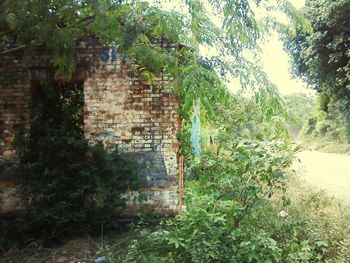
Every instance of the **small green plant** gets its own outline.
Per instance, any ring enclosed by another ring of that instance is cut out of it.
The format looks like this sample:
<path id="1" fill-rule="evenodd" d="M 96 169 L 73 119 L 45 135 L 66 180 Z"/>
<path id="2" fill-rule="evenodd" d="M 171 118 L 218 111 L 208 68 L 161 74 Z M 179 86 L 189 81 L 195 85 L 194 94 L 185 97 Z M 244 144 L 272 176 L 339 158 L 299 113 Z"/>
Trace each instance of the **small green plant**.
<path id="1" fill-rule="evenodd" d="M 138 213 L 138 220 L 137 225 L 141 227 L 154 226 L 160 225 L 159 224 L 164 217 L 163 215 L 162 215 L 158 212 L 149 208 L 141 208 Z"/>

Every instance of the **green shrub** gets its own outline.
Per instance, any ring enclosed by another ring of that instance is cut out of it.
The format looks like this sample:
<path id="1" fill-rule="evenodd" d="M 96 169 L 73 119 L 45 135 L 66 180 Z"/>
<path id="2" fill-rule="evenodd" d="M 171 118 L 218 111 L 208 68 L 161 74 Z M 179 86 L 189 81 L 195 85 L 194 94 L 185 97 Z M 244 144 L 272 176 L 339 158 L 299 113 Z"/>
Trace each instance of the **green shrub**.
<path id="1" fill-rule="evenodd" d="M 284 198 L 279 195 L 250 213 L 249 216 L 241 217 L 241 205 L 235 199 L 217 200 L 213 194 L 198 194 L 198 181 L 189 183 L 187 195 L 190 199 L 186 211 L 175 219 L 163 222 L 157 231 L 142 230 L 141 238 L 130 245 L 128 254 L 123 262 L 281 262 L 339 262 L 344 263 L 350 261 L 350 250 L 349 246 L 350 234 L 349 220 L 350 214 L 348 207 L 340 205 L 337 201 L 328 197 L 322 192 L 316 192 L 298 182 L 296 186 L 293 178 L 288 181 L 289 189 L 283 194 Z M 286 198 L 291 199 L 290 202 L 286 202 Z"/>
<path id="2" fill-rule="evenodd" d="M 291 262 L 349 262 L 350 249 L 349 248 L 350 230 L 348 223 L 350 216 L 349 211 L 338 204 L 323 193 L 311 191 L 288 174 L 288 181 L 284 180 L 284 171 L 292 162 L 292 152 L 286 152 L 281 145 L 270 143 L 246 142 L 237 146 L 231 153 L 227 151 L 219 156 L 205 155 L 192 166 L 192 181 L 187 182 L 186 201 L 186 211 L 174 219 L 163 221 L 156 231 L 142 229 L 140 239 L 133 241 L 123 262 Z"/>
<path id="3" fill-rule="evenodd" d="M 60 235 L 69 231 L 100 227 L 102 223 L 106 226 L 114 224 L 124 203 L 122 195 L 129 187 L 135 188 L 139 183 L 136 176 L 137 167 L 134 162 L 122 156 L 117 149 L 111 152 L 107 152 L 101 143 L 91 146 L 84 137 L 82 129 L 83 115 L 83 93 L 79 84 L 40 83 L 34 96 L 32 108 L 30 136 L 23 143 L 20 155 L 20 188 L 18 192 L 24 209 L 24 222 L 19 228 L 30 237 L 39 237 L 47 239 Z"/>
<path id="4" fill-rule="evenodd" d="M 275 240 L 271 238 L 270 234 L 252 223 L 259 219 L 262 210 L 268 203 L 274 189 L 283 187 L 283 169 L 291 163 L 293 155 L 283 150 L 283 145 L 261 142 L 251 142 L 247 141 L 238 145 L 230 152 L 226 151 L 216 157 L 205 153 L 192 167 L 194 181 L 187 183 L 188 187 L 186 197 L 186 211 L 174 219 L 164 221 L 157 231 L 144 233 L 143 241 L 134 241 L 130 247 L 125 262 L 280 262 L 281 256 L 281 250 Z"/>
<path id="5" fill-rule="evenodd" d="M 157 231 L 150 233 L 145 231 L 146 240 L 140 241 L 135 241 L 129 248 L 129 252 L 124 262 L 263 262 L 263 260 L 270 260 L 270 262 L 278 262 L 280 257 L 280 250 L 277 246 L 276 242 L 270 238 L 264 231 L 256 228 L 252 225 L 248 228 L 249 224 L 236 225 L 237 221 L 236 217 L 240 212 L 240 208 L 235 201 L 218 201 L 212 196 L 198 197 L 184 214 L 175 219 L 164 222 Z"/>
<path id="6" fill-rule="evenodd" d="M 282 188 L 284 179 L 284 169 L 292 164 L 293 156 L 293 151 L 287 151 L 284 147 L 284 143 L 272 143 L 265 141 L 243 141 L 234 146 L 231 151 L 223 151 L 217 155 L 213 155 L 210 153 L 203 154 L 201 158 L 194 161 L 191 167 L 192 177 L 198 182 L 199 186 L 197 190 L 201 194 L 208 194 L 213 195 L 217 199 L 229 200 L 234 199 L 240 203 L 246 211 L 263 203 L 271 197 L 275 188 Z"/>
<path id="7" fill-rule="evenodd" d="M 22 200 L 28 222 L 26 226 L 31 232 L 36 231 L 47 237 L 53 236 L 63 230 L 86 227 L 96 225 L 100 226 L 101 222 L 108 224 L 112 223 L 118 216 L 118 212 L 124 204 L 122 195 L 130 184 L 134 182 L 135 169 L 133 171 L 133 163 L 120 156 L 116 151 L 110 153 L 106 152 L 101 144 L 90 147 L 86 140 L 77 140 L 65 137 L 52 136 L 41 138 L 36 152 L 28 151 L 22 158 L 22 170 L 23 176 L 19 193 Z"/>

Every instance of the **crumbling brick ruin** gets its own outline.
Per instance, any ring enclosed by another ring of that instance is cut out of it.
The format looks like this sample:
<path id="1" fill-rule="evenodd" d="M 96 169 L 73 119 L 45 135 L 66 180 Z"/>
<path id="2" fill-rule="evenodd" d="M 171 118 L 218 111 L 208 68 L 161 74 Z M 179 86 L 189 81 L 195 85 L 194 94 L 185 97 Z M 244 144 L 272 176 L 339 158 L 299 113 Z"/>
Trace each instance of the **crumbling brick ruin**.
<path id="1" fill-rule="evenodd" d="M 94 142 L 102 141 L 107 148 L 114 148 L 116 144 L 141 164 L 142 168 L 139 173 L 148 183 L 148 187 L 136 192 L 128 192 L 128 212 L 136 212 L 140 206 L 152 207 L 161 212 L 168 213 L 176 213 L 181 208 L 182 192 L 182 167 L 177 134 L 181 128 L 181 122 L 178 112 L 179 102 L 166 87 L 167 82 L 160 79 L 158 84 L 164 88 L 149 85 L 140 79 L 129 76 L 129 65 L 116 53 L 114 48 L 103 47 L 95 41 L 80 42 L 78 49 L 78 64 L 76 73 L 72 80 L 83 82 L 84 94 L 84 131 L 86 138 Z M 55 75 L 51 57 L 48 53 L 40 49 L 30 61 L 22 60 L 23 52 L 18 51 L 0 55 L 0 158 L 8 160 L 16 159 L 16 150 L 15 143 L 16 137 L 27 135 L 30 128 L 30 105 L 33 83 L 55 79 Z M 12 187 L 8 182 L 7 174 L 0 174 L 0 188 L 4 189 L 3 198 Z M 134 201 L 136 196 L 143 195 L 142 202 Z"/>

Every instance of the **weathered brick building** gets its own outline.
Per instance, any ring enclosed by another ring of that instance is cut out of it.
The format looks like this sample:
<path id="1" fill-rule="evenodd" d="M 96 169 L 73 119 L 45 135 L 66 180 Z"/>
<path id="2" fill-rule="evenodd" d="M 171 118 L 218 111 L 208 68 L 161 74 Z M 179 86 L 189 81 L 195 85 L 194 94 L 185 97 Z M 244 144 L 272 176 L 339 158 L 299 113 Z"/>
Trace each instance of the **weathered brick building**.
<path id="1" fill-rule="evenodd" d="M 86 137 L 93 142 L 102 141 L 108 149 L 117 145 L 134 158 L 142 165 L 139 173 L 148 183 L 147 187 L 137 192 L 128 192 L 128 208 L 134 210 L 142 206 L 151 206 L 160 211 L 168 213 L 176 212 L 181 208 L 182 192 L 182 167 L 177 134 L 180 130 L 181 122 L 178 114 L 179 100 L 166 88 L 167 82 L 160 79 L 158 84 L 164 88 L 149 85 L 143 81 L 129 75 L 128 63 L 116 54 L 115 49 L 100 46 L 96 41 L 81 42 L 78 48 L 78 64 L 76 73 L 72 81 L 82 82 L 84 91 L 84 132 Z M 0 54 L 0 158 L 9 160 L 16 158 L 16 149 L 15 145 L 16 137 L 27 135 L 30 128 L 30 104 L 34 83 L 45 80 L 55 80 L 55 75 L 52 60 L 49 53 L 39 50 L 28 63 L 22 61 L 22 51 Z M 0 187 L 10 190 L 11 184 L 3 183 L 8 180 L 7 175 L 0 174 Z M 135 201 L 134 196 L 143 195 L 142 202 Z"/>

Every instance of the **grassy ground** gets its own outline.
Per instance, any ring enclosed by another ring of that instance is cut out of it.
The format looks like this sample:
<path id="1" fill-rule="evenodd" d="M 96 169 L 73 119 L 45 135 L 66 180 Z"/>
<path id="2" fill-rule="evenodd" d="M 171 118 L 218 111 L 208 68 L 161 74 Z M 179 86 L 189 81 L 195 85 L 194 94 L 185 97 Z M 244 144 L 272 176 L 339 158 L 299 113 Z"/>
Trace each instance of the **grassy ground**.
<path id="1" fill-rule="evenodd" d="M 298 240 L 306 245 L 303 250 L 307 256 L 310 244 L 325 244 L 324 250 L 325 256 L 329 261 L 316 261 L 308 259 L 304 261 L 298 259 L 285 262 L 330 262 L 345 263 L 350 262 L 350 228 L 349 224 L 350 216 L 350 208 L 349 204 L 338 198 L 331 196 L 327 192 L 310 185 L 297 173 L 291 173 L 289 176 L 287 190 L 283 195 L 290 199 L 290 205 L 283 207 L 281 203 L 281 196 L 276 195 L 273 200 L 274 206 L 279 209 L 284 210 L 288 213 L 285 226 L 280 228 L 282 230 L 289 227 L 294 227 L 294 239 Z"/>
<path id="2" fill-rule="evenodd" d="M 101 245 L 98 240 L 94 240 L 93 238 L 86 236 L 66 241 L 66 243 L 60 246 L 52 248 L 44 248 L 40 241 L 31 243 L 23 249 L 13 248 L 7 252 L 3 254 L 0 258 L 0 262 L 31 262 L 35 263 L 44 262 L 91 262 L 95 257 L 96 252 Z"/>
<path id="3" fill-rule="evenodd" d="M 110 233 L 104 236 L 97 236 L 93 237 L 87 234 L 82 236 L 65 240 L 62 244 L 49 248 L 43 247 L 40 241 L 30 243 L 24 249 L 19 249 L 15 247 L 0 255 L 0 262 L 7 263 L 23 262 L 32 263 L 67 263 L 65 262 L 74 263 L 89 263 L 102 256 L 105 256 L 109 258 L 114 258 L 122 256 L 130 242 L 139 236 L 139 232 L 132 228 L 123 233 L 119 232 Z M 111 249 L 108 249 L 109 254 L 105 254 L 104 251 L 111 246 L 116 255 L 112 255 Z"/>

